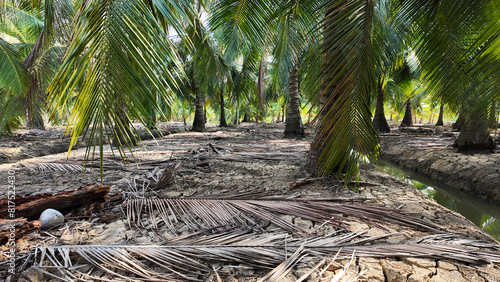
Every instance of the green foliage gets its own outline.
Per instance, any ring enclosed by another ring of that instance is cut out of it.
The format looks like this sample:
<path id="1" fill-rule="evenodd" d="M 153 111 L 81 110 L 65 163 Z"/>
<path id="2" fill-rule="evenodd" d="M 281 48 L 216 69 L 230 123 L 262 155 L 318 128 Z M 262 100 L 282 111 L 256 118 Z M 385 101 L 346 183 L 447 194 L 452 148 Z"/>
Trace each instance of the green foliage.
<path id="1" fill-rule="evenodd" d="M 324 117 L 320 122 L 317 142 L 313 144 L 313 150 L 319 150 L 320 154 L 317 165 L 320 174 L 324 175 L 336 170 L 340 172 L 346 170 L 349 178 L 356 174 L 358 162 L 365 155 L 373 159 L 380 153 L 377 139 L 371 123 L 370 98 L 375 86 L 375 78 L 371 40 L 371 28 L 374 7 L 372 1 L 329 1 L 325 7 L 328 12 L 323 23 L 324 36 L 321 48 L 324 55 L 321 76 L 321 83 L 319 89 L 328 99 L 324 108 Z"/>
<path id="2" fill-rule="evenodd" d="M 81 9 L 75 25 L 74 35 L 67 48 L 62 66 L 48 89 L 50 104 L 65 105 L 72 92 L 82 83 L 67 129 L 72 128 L 70 148 L 75 145 L 80 135 L 88 136 L 91 146 L 99 146 L 101 165 L 102 161 L 104 139 L 123 137 L 125 144 L 118 144 L 119 153 L 125 158 L 124 146 L 131 147 L 136 137 L 130 136 L 127 123 L 123 123 L 124 117 L 128 120 L 140 120 L 145 126 L 150 120 L 150 109 L 142 106 L 145 99 L 159 111 L 155 93 L 160 94 L 165 101 L 171 99 L 166 86 L 177 87 L 174 78 L 181 69 L 174 46 L 170 41 L 148 6 L 141 1 L 97 1 L 88 1 Z M 94 157 L 95 151 L 87 150 L 87 157 Z"/>

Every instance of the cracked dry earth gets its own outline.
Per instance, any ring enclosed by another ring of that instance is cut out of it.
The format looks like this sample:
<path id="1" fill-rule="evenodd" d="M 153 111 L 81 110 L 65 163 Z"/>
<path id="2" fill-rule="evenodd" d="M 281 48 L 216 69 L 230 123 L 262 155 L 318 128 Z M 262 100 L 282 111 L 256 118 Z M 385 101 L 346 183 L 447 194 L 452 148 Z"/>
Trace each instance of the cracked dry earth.
<path id="1" fill-rule="evenodd" d="M 205 133 L 182 132 L 143 142 L 144 150 L 136 152 L 129 164 L 123 165 L 117 156 L 112 156 L 109 145 L 105 154 L 103 184 L 111 187 L 110 196 L 120 200 L 102 204 L 99 209 L 89 213 L 87 207 L 62 212 L 67 216 L 64 225 L 51 230 L 25 236 L 17 241 L 19 265 L 34 259 L 27 256 L 36 245 L 61 245 L 158 244 L 181 236 L 189 236 L 194 230 L 186 225 L 178 225 L 177 234 L 173 234 L 164 225 L 153 228 L 139 229 L 129 226 L 125 214 L 125 200 L 132 195 L 168 197 L 185 197 L 219 195 L 254 195 L 359 199 L 365 204 L 398 209 L 409 212 L 413 216 L 441 228 L 442 232 L 459 234 L 463 237 L 480 240 L 497 246 L 489 251 L 500 255 L 498 243 L 462 216 L 439 205 L 426 197 L 414 187 L 377 170 L 372 165 L 362 165 L 361 170 L 361 187 L 347 187 L 334 178 L 314 179 L 291 188 L 291 184 L 308 176 L 306 158 L 312 136 L 310 131 L 303 140 L 283 139 L 284 126 L 280 124 L 243 124 L 239 127 L 223 129 L 210 126 Z M 500 263 L 471 264 L 446 259 L 446 253 L 440 258 L 414 258 L 404 255 L 379 258 L 365 256 L 359 251 L 352 260 L 348 258 L 334 259 L 322 268 L 312 268 L 319 262 L 312 260 L 298 264 L 278 281 L 295 281 L 310 271 L 307 281 L 329 281 L 339 273 L 348 281 L 500 281 Z M 63 162 L 67 159 L 65 153 L 52 154 L 48 151 L 46 156 L 28 157 L 22 160 L 0 165 L 0 175 L 6 176 L 9 169 L 15 169 L 17 193 L 21 195 L 75 190 L 83 186 L 101 183 L 99 170 L 94 168 L 83 174 L 79 171 L 50 169 L 40 164 Z M 381 236 L 365 245 L 380 245 L 387 246 L 404 244 L 435 233 L 428 230 L 362 219 L 345 213 L 345 229 L 355 232 L 363 231 L 365 236 Z M 207 281 L 256 281 L 271 270 L 248 267 L 242 263 L 230 266 L 219 266 L 221 277 L 212 275 L 198 278 Z M 165 188 L 153 191 L 147 187 L 147 182 L 155 180 L 151 173 L 177 162 L 183 163 L 171 184 Z M 279 215 L 283 219 L 317 235 L 327 235 L 335 232 L 335 228 L 327 224 L 289 215 Z M 18 281 L 59 281 L 26 264 Z M 68 161 L 74 164 L 82 164 L 85 148 L 72 151 Z M 29 155 L 29 150 L 43 150 L 44 138 L 40 137 L 35 141 L 43 144 L 19 149 Z M 277 228 L 272 224 L 262 226 L 260 232 L 271 232 Z M 101 279 L 118 280 L 102 270 Z M 6 183 L 2 183 L 0 197 L 5 197 L 7 193 Z"/>

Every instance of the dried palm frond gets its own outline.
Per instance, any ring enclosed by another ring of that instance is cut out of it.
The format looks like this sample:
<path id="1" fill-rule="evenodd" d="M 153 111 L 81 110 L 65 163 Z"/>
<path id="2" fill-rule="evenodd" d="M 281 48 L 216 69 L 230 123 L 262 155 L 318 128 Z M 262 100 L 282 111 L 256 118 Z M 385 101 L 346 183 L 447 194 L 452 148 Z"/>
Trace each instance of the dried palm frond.
<path id="1" fill-rule="evenodd" d="M 241 162 L 248 162 L 252 163 L 257 160 L 270 161 L 282 161 L 299 160 L 303 160 L 305 154 L 300 152 L 248 152 L 244 153 L 233 153 L 229 155 L 206 155 L 200 156 L 200 160 L 213 159 L 228 161 Z"/>
<path id="2" fill-rule="evenodd" d="M 166 166 L 154 187 L 150 187 L 155 189 L 159 189 L 167 187 L 174 178 L 178 170 L 179 170 L 183 167 L 183 163 L 182 162 L 178 162 L 170 166 Z"/>
<path id="3" fill-rule="evenodd" d="M 275 268 L 265 276 L 257 282 L 270 281 L 282 281 L 299 261 L 301 261 L 308 254 L 304 254 L 304 244 L 302 244 L 292 255 Z"/>
<path id="4" fill-rule="evenodd" d="M 420 243 L 431 244 L 436 242 L 440 244 L 451 244 L 471 246 L 482 248 L 488 248 L 498 250 L 500 251 L 500 245 L 488 243 L 477 239 L 467 238 L 462 237 L 460 234 L 448 233 L 443 233 L 437 234 L 430 235 L 413 240 L 414 243 Z"/>
<path id="5" fill-rule="evenodd" d="M 73 280 L 106 279 L 111 280 L 120 279 L 128 281 L 173 281 L 202 280 L 212 273 L 215 265 L 239 264 L 260 269 L 274 269 L 262 280 L 279 281 L 299 262 L 316 262 L 322 259 L 352 259 L 356 256 L 380 258 L 395 257 L 405 257 L 453 260 L 468 263 L 500 263 L 500 254 L 472 246 L 445 244 L 417 244 L 375 245 L 365 246 L 366 241 L 373 243 L 379 236 L 361 238 L 365 232 L 358 232 L 325 237 L 317 237 L 306 241 L 295 238 L 288 240 L 280 240 L 274 233 L 269 240 L 262 239 L 266 234 L 255 237 L 254 242 L 251 238 L 252 234 L 243 234 L 243 242 L 223 240 L 227 245 L 213 245 L 216 241 L 214 237 L 204 242 L 209 244 L 183 245 L 181 241 L 176 245 L 83 245 L 38 247 L 37 252 L 37 268 L 54 276 L 59 276 L 69 281 Z M 228 275 L 224 271 L 219 269 L 217 275 Z M 236 234 L 226 234 L 227 237 L 241 237 Z M 101 274 L 95 277 L 93 273 Z M 324 264 L 318 264 L 317 268 Z"/>
<path id="6" fill-rule="evenodd" d="M 78 164 L 71 163 L 65 162 L 51 162 L 49 163 L 25 163 L 24 166 L 27 167 L 33 167 L 43 172 L 53 171 L 70 172 L 79 172 L 84 171 L 84 167 L 82 165 Z"/>
<path id="7" fill-rule="evenodd" d="M 288 215 L 298 217 L 318 223 L 327 223 L 343 230 L 342 222 L 348 220 L 344 215 L 357 217 L 367 221 L 386 222 L 416 228 L 422 228 L 426 230 L 439 231 L 439 227 L 410 215 L 405 211 L 377 206 L 369 206 L 365 204 L 339 203 L 339 199 L 297 199 L 271 198 L 249 199 L 179 198 L 146 198 L 144 199 L 130 199 L 127 203 L 127 217 L 130 226 L 133 222 L 136 226 L 145 227 L 145 222 L 141 221 L 145 214 L 149 216 L 153 228 L 157 228 L 159 223 L 163 222 L 173 234 L 177 233 L 176 225 L 181 222 L 187 225 L 194 231 L 204 229 L 215 228 L 219 226 L 244 226 L 256 228 L 262 225 L 262 221 L 272 223 L 289 232 L 305 235 L 310 233 L 277 215 Z"/>

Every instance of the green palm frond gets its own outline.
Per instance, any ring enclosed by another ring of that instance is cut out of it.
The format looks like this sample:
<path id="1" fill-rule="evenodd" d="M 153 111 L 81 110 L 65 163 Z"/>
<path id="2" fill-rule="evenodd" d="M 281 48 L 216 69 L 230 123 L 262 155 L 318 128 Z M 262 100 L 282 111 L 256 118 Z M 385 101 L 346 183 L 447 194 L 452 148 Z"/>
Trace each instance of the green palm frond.
<path id="1" fill-rule="evenodd" d="M 137 119 L 147 126 L 150 110 L 143 107 L 141 102 L 144 98 L 157 107 L 155 92 L 160 94 L 166 101 L 171 100 L 167 88 L 177 86 L 174 79 L 181 68 L 174 47 L 149 9 L 142 1 L 120 1 L 116 0 L 102 1 L 89 1 L 82 7 L 76 20 L 74 35 L 68 46 L 62 66 L 49 87 L 49 105 L 55 104 L 64 105 L 72 92 L 81 82 L 81 88 L 66 131 L 72 128 L 70 148 L 75 145 L 80 135 L 89 135 L 94 151 L 87 150 L 87 157 L 94 156 L 95 147 L 99 146 L 101 165 L 104 139 L 112 137 L 116 138 L 120 136 L 124 138 L 124 144 L 118 144 L 119 153 L 124 156 L 124 147 L 131 147 L 136 138 L 130 134 L 128 122 L 123 123 L 123 114 L 128 121 Z"/>
<path id="2" fill-rule="evenodd" d="M 2 32 L 15 38 L 22 42 L 34 42 L 44 28 L 44 22 L 39 13 L 31 7 L 23 7 L 22 5 L 18 5 L 13 1 L 2 1 L 4 5 L 0 18 L 0 28 Z"/>
<path id="3" fill-rule="evenodd" d="M 324 34 L 322 48 L 324 56 L 323 60 L 323 70 L 321 74 L 321 87 L 322 95 L 326 95 L 328 101 L 322 110 L 324 117 L 320 122 L 316 140 L 312 146 L 312 151 L 321 152 L 316 162 L 318 174 L 325 175 L 335 170 L 339 172 L 347 170 L 349 178 L 356 174 L 358 161 L 366 155 L 370 158 L 375 158 L 380 151 L 376 135 L 371 124 L 370 97 L 374 91 L 375 79 L 374 75 L 373 52 L 371 42 L 371 26 L 373 15 L 373 1 L 363 1 L 328 1 L 325 7 L 327 13 L 323 24 Z"/>
<path id="4" fill-rule="evenodd" d="M 265 34 L 269 26 L 269 22 L 273 17 L 273 13 L 276 6 L 267 1 L 226 0 L 215 1 L 212 8 L 213 13 L 210 19 L 210 28 L 213 30 L 218 30 L 218 37 L 225 46 L 228 46 L 225 54 L 227 61 L 232 61 L 251 47 L 257 48 L 257 53 L 261 54 L 262 49 L 267 43 Z"/>
<path id="5" fill-rule="evenodd" d="M 193 2 L 189 0 L 156 0 L 152 1 L 148 1 L 153 8 L 154 6 L 153 13 L 158 20 L 161 24 L 164 30 L 168 31 L 169 26 L 173 28 L 186 46 L 192 47 L 192 43 L 189 37 L 185 35 L 185 23 L 191 23 L 192 25 L 193 18 L 196 14 L 193 7 Z"/>
<path id="6" fill-rule="evenodd" d="M 72 21 L 76 14 L 75 6 L 73 5 L 73 1 L 69 0 L 45 0 L 44 15 L 44 30 L 45 38 L 49 39 L 49 38 L 60 43 L 67 43 L 70 39 L 72 27 Z"/>
<path id="7" fill-rule="evenodd" d="M 233 68 L 231 71 L 232 79 L 232 89 L 230 98 L 234 104 L 239 103 L 245 105 L 249 105 L 255 96 L 255 93 L 257 93 L 257 80 L 258 71 L 260 64 L 260 55 L 257 50 L 251 48 L 245 55 L 240 69 Z"/>
<path id="8" fill-rule="evenodd" d="M 0 87 L 16 95 L 25 91 L 28 79 L 26 71 L 23 68 L 21 64 L 19 50 L 13 45 L 7 42 L 0 38 Z"/>
<path id="9" fill-rule="evenodd" d="M 424 76 L 428 81 L 429 87 L 435 91 L 455 111 L 467 113 L 474 112 L 475 117 L 479 117 L 488 104 L 498 96 L 498 76 L 494 75 L 499 68 L 498 55 L 489 56 L 498 52 L 498 45 L 492 42 L 498 42 L 498 28 L 499 6 L 498 1 L 451 1 L 445 0 L 432 2 L 416 0 L 402 2 L 397 16 L 412 26 L 413 36 L 418 39 L 416 52 L 424 68 Z"/>
<path id="10" fill-rule="evenodd" d="M 28 76 L 26 71 L 23 67 L 20 60 L 21 56 L 19 51 L 15 46 L 8 43 L 1 38 L 0 39 L 0 98 L 1 102 L 0 115 L 0 132 L 4 133 L 12 134 L 12 130 L 16 129 L 22 125 L 22 118 L 25 114 L 24 108 L 22 103 L 28 82 Z"/>
<path id="11" fill-rule="evenodd" d="M 0 87 L 0 133 L 12 134 L 12 131 L 22 126 L 22 115 L 18 115 L 24 108 L 21 102 L 21 98 L 17 95 L 12 94 L 12 92 L 7 90 Z"/>

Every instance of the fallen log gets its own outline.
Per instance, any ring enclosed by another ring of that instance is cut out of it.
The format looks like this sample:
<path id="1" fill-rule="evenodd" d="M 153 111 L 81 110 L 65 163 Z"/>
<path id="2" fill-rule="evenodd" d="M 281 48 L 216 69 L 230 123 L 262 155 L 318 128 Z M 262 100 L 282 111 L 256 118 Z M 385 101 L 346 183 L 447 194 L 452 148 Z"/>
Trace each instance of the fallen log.
<path id="1" fill-rule="evenodd" d="M 15 219 L 0 219 L 0 245 L 3 245 L 9 241 L 9 239 L 16 241 L 21 238 L 25 235 L 35 231 L 39 231 L 41 227 L 41 221 L 39 220 L 29 221 L 25 218 L 19 218 Z"/>
<path id="2" fill-rule="evenodd" d="M 104 201 L 104 196 L 107 195 L 110 190 L 110 186 L 90 185 L 81 188 L 77 190 L 64 192 L 54 195 L 47 193 L 35 196 L 18 197 L 13 201 L 16 203 L 15 210 L 15 217 L 18 218 L 24 217 L 28 219 L 38 219 L 39 215 L 47 208 L 52 208 L 60 210 L 93 202 L 100 201 Z M 0 201 L 0 218 L 9 218 L 7 201 L 8 202 L 7 198 L 2 198 Z"/>

